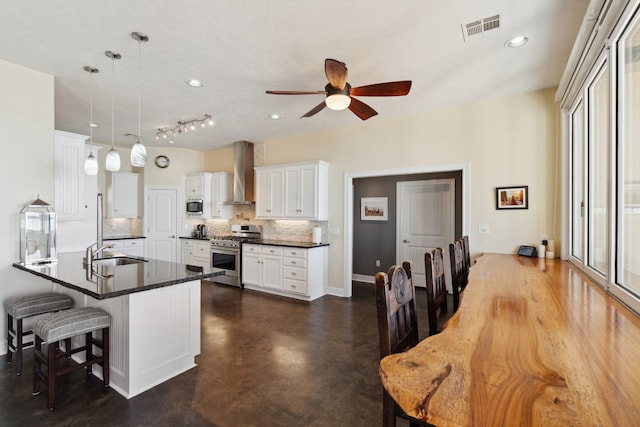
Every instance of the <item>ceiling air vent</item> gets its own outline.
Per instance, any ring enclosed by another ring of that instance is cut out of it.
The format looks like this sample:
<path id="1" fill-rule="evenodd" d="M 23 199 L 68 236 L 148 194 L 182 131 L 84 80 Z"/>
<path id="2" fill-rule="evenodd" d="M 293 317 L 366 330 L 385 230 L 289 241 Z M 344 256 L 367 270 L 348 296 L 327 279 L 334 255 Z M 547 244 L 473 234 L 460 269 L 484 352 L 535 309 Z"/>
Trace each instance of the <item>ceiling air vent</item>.
<path id="1" fill-rule="evenodd" d="M 501 25 L 502 18 L 500 14 L 497 14 L 492 16 L 474 21 L 466 24 L 462 24 L 462 29 L 465 42 L 470 40 L 482 36 L 486 32 L 495 30 L 500 29 Z"/>

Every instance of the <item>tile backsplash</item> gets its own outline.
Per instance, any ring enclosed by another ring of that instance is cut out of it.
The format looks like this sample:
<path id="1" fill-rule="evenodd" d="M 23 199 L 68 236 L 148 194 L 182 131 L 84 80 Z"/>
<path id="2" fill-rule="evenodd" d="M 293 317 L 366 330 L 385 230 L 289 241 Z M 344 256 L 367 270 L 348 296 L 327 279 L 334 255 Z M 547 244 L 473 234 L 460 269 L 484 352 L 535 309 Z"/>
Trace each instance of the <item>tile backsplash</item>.
<path id="1" fill-rule="evenodd" d="M 238 205 L 234 207 L 234 215 L 232 219 L 228 220 L 214 220 L 210 219 L 202 220 L 187 218 L 182 219 L 182 227 L 181 236 L 190 236 L 195 230 L 196 225 L 205 223 L 207 230 L 207 236 L 222 235 L 230 235 L 231 224 L 252 224 L 260 226 L 262 231 L 263 239 L 272 240 L 285 240 L 305 242 L 312 242 L 312 232 L 314 227 L 320 227 L 322 231 L 322 242 L 328 242 L 328 221 L 290 220 L 261 220 L 255 218 L 255 206 L 251 205 Z"/>

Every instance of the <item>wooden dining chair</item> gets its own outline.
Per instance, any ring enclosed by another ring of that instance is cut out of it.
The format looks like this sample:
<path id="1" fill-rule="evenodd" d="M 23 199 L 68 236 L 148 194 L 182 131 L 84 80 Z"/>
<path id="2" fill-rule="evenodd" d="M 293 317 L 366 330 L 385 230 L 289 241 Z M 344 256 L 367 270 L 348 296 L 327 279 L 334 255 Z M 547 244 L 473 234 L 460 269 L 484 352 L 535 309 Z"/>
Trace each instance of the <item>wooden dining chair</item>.
<path id="1" fill-rule="evenodd" d="M 453 294 L 453 310 L 454 314 L 457 310 L 459 305 L 461 295 L 467 284 L 467 272 L 464 257 L 464 252 L 462 247 L 463 243 L 462 238 L 454 242 L 449 244 L 449 254 L 451 271 L 451 275 Z"/>
<path id="2" fill-rule="evenodd" d="M 463 250 L 466 274 L 466 282 L 468 283 L 469 270 L 471 266 L 470 251 L 469 243 L 469 239 L 468 235 L 466 235 L 462 237 L 462 248 Z"/>
<path id="3" fill-rule="evenodd" d="M 424 259 L 425 263 L 426 286 L 427 296 L 427 306 L 429 326 L 429 335 L 433 335 L 439 332 L 437 326 L 437 311 L 439 310 L 441 314 L 447 312 L 447 293 L 444 269 L 443 253 L 443 249 L 439 247 L 430 252 L 425 253 Z"/>
<path id="4" fill-rule="evenodd" d="M 380 348 L 380 359 L 391 354 L 402 352 L 416 345 L 419 341 L 415 296 L 415 288 L 412 280 L 411 261 L 404 261 L 402 266 L 392 266 L 387 273 L 381 272 L 377 273 L 375 277 L 376 300 Z M 392 427 L 396 425 L 396 416 L 409 420 L 412 427 L 429 425 L 407 416 L 391 397 L 383 387 L 383 427 Z"/>

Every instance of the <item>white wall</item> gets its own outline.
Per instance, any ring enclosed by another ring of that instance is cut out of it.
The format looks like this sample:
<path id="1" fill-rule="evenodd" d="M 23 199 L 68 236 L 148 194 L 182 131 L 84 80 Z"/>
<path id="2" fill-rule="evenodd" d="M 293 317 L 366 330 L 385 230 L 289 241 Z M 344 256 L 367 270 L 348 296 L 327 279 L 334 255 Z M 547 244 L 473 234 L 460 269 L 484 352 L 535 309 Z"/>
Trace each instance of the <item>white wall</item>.
<path id="1" fill-rule="evenodd" d="M 330 206 L 329 227 L 338 229 L 341 234 L 330 236 L 330 287 L 347 289 L 351 283 L 344 283 L 343 275 L 345 252 L 343 240 L 344 224 L 344 173 L 421 167 L 432 165 L 469 163 L 470 167 L 469 229 L 464 231 L 470 236 L 472 255 L 478 255 L 484 252 L 515 253 L 519 245 L 537 243 L 543 233 L 555 238 L 559 246 L 560 231 L 559 227 L 560 215 L 554 215 L 555 202 L 559 197 L 555 178 L 558 126 L 558 109 L 553 99 L 554 90 L 550 89 L 511 97 L 489 100 L 397 119 L 385 119 L 381 116 L 362 122 L 354 120 L 353 127 L 265 142 L 265 165 L 316 159 L 330 161 Z M 529 210 L 498 211 L 495 207 L 495 186 L 529 185 Z M 489 225 L 490 235 L 478 235 L 478 225 Z"/>
<path id="2" fill-rule="evenodd" d="M 51 289 L 49 282 L 16 269 L 11 265 L 19 259 L 19 211 L 39 195 L 41 199 L 53 205 L 54 200 L 54 80 L 53 76 L 40 73 L 0 60 L 0 127 L 2 131 L 2 139 L 1 146 L 5 153 L 0 171 L 0 192 L 2 199 L 0 206 L 0 293 L 0 300 L 4 301 L 8 297 Z M 2 333 L 0 340 L 0 354 L 6 353 L 6 316 L 3 309 L 3 314 L 0 318 L 0 329 Z"/>

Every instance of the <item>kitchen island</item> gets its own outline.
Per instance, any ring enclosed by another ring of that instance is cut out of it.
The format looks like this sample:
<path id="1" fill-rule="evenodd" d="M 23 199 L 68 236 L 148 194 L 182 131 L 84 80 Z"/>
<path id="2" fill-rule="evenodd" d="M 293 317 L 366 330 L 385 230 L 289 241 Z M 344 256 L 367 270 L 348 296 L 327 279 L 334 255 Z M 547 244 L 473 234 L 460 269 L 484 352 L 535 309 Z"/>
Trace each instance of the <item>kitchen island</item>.
<path id="1" fill-rule="evenodd" d="M 108 311 L 112 318 L 110 337 L 110 386 L 126 398 L 130 398 L 151 388 L 195 366 L 195 356 L 200 353 L 200 280 L 222 274 L 220 270 L 134 257 L 119 258 L 113 257 L 95 261 L 92 266 L 83 265 L 84 252 L 59 254 L 56 264 L 26 265 L 14 263 L 14 267 L 52 282 L 52 291 L 68 294 L 73 298 L 76 307 L 92 306 Z M 84 353 L 78 353 L 73 357 L 79 362 L 84 362 Z M 96 376 L 102 377 L 102 370 L 96 366 L 93 371 Z"/>

